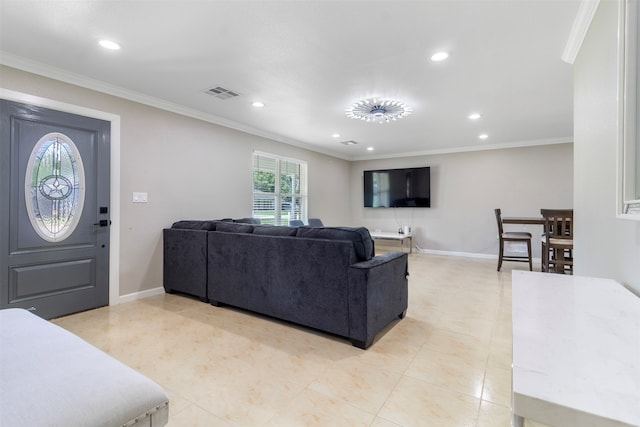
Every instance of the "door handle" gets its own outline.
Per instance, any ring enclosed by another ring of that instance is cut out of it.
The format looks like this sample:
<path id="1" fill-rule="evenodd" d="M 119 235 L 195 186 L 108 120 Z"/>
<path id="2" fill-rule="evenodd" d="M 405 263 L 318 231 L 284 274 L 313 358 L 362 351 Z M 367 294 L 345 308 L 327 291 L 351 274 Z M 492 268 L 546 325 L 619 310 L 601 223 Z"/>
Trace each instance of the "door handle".
<path id="1" fill-rule="evenodd" d="M 100 220 L 98 223 L 94 223 L 93 225 L 97 225 L 101 227 L 106 227 L 111 225 L 111 220 L 102 219 L 104 220 Z"/>

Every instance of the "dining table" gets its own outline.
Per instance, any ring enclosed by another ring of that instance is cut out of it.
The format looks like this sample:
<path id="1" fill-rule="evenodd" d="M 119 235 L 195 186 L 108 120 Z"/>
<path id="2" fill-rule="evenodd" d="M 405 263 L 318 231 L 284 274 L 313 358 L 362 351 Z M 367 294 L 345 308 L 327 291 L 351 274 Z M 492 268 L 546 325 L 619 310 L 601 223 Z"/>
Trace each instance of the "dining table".
<path id="1" fill-rule="evenodd" d="M 503 224 L 511 224 L 532 225 L 545 225 L 545 219 L 540 216 L 538 217 L 502 217 Z"/>
<path id="2" fill-rule="evenodd" d="M 502 217 L 503 224 L 528 225 L 545 225 L 545 218 L 541 216 L 535 217 Z M 548 262 L 548 255 L 545 250 L 545 235 L 543 234 L 542 248 L 541 248 L 543 260 L 542 261 L 542 271 L 545 272 L 549 269 L 546 266 Z M 560 259 L 564 260 L 564 251 L 554 251 L 555 256 L 556 256 Z"/>

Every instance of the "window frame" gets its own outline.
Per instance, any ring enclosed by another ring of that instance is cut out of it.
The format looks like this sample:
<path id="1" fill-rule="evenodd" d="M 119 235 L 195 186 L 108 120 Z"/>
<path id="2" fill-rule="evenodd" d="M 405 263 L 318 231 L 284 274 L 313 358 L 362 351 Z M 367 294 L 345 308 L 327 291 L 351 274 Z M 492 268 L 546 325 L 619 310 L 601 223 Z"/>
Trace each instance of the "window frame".
<path id="1" fill-rule="evenodd" d="M 282 212 L 282 203 L 287 202 L 286 198 L 299 198 L 300 211 L 299 214 L 300 218 L 290 217 L 289 220 L 295 219 L 299 219 L 306 223 L 308 219 L 308 195 L 307 162 L 303 160 L 255 150 L 252 154 L 252 165 L 251 169 L 252 177 L 252 208 L 251 206 L 252 217 L 262 220 L 267 218 L 256 214 L 256 196 L 266 196 L 274 199 L 273 225 L 289 225 L 283 223 Z M 261 169 L 256 169 L 256 156 L 267 158 L 275 161 L 275 177 L 274 192 L 257 191 L 255 187 L 255 171 Z M 299 166 L 299 193 L 282 193 L 280 184 L 281 176 L 281 162 L 287 162 L 295 164 Z M 264 223 L 271 223 L 269 221 Z"/>
<path id="2" fill-rule="evenodd" d="M 616 209 L 618 218 L 640 221 L 640 131 L 638 121 L 640 117 L 640 56 L 637 51 L 640 44 L 640 6 L 637 1 L 626 0 L 621 3 L 619 19 L 619 73 L 619 118 L 618 167 Z"/>

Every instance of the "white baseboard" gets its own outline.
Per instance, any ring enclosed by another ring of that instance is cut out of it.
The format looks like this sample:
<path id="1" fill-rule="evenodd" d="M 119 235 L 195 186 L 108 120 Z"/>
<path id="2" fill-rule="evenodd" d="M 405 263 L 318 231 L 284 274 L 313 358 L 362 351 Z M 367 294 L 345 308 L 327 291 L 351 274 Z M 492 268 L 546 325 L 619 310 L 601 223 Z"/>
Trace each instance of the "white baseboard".
<path id="1" fill-rule="evenodd" d="M 154 288 L 142 291 L 120 296 L 117 303 L 118 304 L 129 302 L 161 294 L 165 293 L 165 289 L 162 287 Z"/>
<path id="2" fill-rule="evenodd" d="M 422 248 L 417 251 L 420 253 L 437 255 L 450 256 L 461 257 L 474 258 L 493 259 L 497 259 L 497 255 L 486 254 L 472 253 L 464 252 L 448 251 L 428 249 L 422 249 Z"/>
<path id="3" fill-rule="evenodd" d="M 487 259 L 493 259 L 497 260 L 497 255 L 474 253 L 425 249 L 417 249 L 416 247 L 417 252 L 425 254 L 460 257 Z M 162 287 L 159 287 L 120 296 L 117 303 L 118 304 L 129 302 L 165 293 L 165 289 Z M 533 258 L 533 263 L 539 263 L 541 262 L 540 258 Z"/>
<path id="4" fill-rule="evenodd" d="M 428 249 L 418 249 L 417 251 L 420 253 L 438 255 L 447 256 L 464 257 L 469 258 L 492 259 L 498 260 L 498 255 L 486 254 L 474 253 L 462 252 L 448 251 Z M 532 258 L 532 262 L 537 263 L 541 262 L 541 258 Z"/>

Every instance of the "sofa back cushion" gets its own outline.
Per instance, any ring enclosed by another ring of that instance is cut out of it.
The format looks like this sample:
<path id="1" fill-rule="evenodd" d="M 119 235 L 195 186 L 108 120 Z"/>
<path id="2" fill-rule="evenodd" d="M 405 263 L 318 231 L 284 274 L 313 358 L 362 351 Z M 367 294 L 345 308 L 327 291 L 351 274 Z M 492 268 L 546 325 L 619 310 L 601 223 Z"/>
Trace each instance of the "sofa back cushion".
<path id="1" fill-rule="evenodd" d="M 176 229 L 188 229 L 201 230 L 212 231 L 216 230 L 216 221 L 204 220 L 184 220 L 173 223 L 171 228 Z"/>
<path id="2" fill-rule="evenodd" d="M 253 234 L 259 235 L 282 236 L 295 236 L 297 232 L 298 228 L 297 227 L 281 226 L 264 225 L 254 226 Z"/>
<path id="3" fill-rule="evenodd" d="M 261 220 L 258 218 L 241 218 L 237 219 L 233 219 L 233 222 L 237 223 L 252 224 L 261 224 Z"/>
<path id="4" fill-rule="evenodd" d="M 310 238 L 318 238 L 330 240 L 344 240 L 352 242 L 355 250 L 356 255 L 359 261 L 363 261 L 370 260 L 374 255 L 374 246 L 373 241 L 367 228 L 363 227 L 297 227 L 297 237 Z"/>
<path id="5" fill-rule="evenodd" d="M 208 236 L 208 300 L 235 306 L 343 336 L 349 336 L 349 284 L 350 266 L 358 262 L 352 243 L 342 240 L 306 239 L 295 237 L 258 235 L 254 234 L 210 232 Z"/>
<path id="6" fill-rule="evenodd" d="M 255 225 L 239 223 L 231 222 L 226 222 L 220 221 L 222 222 L 217 222 L 216 226 L 215 231 L 225 232 L 240 233 L 252 233 Z"/>

